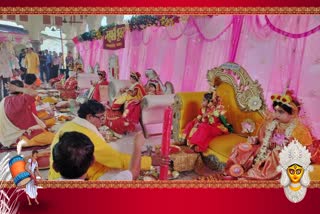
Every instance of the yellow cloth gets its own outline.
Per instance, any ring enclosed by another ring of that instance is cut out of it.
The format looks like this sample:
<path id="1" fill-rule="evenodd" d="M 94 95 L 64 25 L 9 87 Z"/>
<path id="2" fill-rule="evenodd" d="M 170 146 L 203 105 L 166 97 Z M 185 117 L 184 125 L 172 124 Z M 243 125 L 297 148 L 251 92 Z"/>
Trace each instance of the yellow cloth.
<path id="1" fill-rule="evenodd" d="M 310 131 L 305 125 L 300 122 L 298 122 L 294 130 L 293 129 L 292 137 L 297 139 L 302 145 L 307 146 L 312 144 L 312 137 Z"/>
<path id="2" fill-rule="evenodd" d="M 47 97 L 42 100 L 43 103 L 56 104 L 57 103 L 57 99 L 56 99 L 52 97 Z"/>
<path id="3" fill-rule="evenodd" d="M 42 133 L 37 135 L 31 139 L 26 138 L 28 137 L 22 136 L 21 139 L 28 143 L 22 145 L 25 147 L 36 146 L 42 146 L 51 144 L 54 138 L 55 134 L 47 131 L 45 131 Z"/>
<path id="4" fill-rule="evenodd" d="M 84 134 L 90 138 L 94 145 L 94 151 L 95 163 L 88 169 L 87 173 L 89 180 L 96 180 L 102 175 L 107 172 L 110 168 L 123 169 L 128 169 L 130 163 L 131 157 L 130 155 L 121 153 L 115 150 L 99 136 L 95 132 L 72 121 L 66 123 L 58 132 L 55 137 L 51 146 L 51 152 L 53 148 L 58 141 L 60 136 L 65 132 L 75 131 Z M 60 174 L 55 171 L 52 166 L 53 162 L 52 155 L 50 157 L 50 168 L 48 178 L 50 180 L 61 178 Z M 142 157 L 141 162 L 141 168 L 144 170 L 149 170 L 151 166 L 151 157 Z"/>
<path id="5" fill-rule="evenodd" d="M 318 164 L 313 164 L 311 165 L 315 168 L 314 169 L 313 171 L 309 173 L 310 179 L 313 181 L 320 181 L 320 165 Z"/>
<path id="6" fill-rule="evenodd" d="M 38 118 L 42 119 L 41 120 L 49 116 L 48 112 L 44 111 L 46 110 L 40 110 L 42 111 L 38 111 L 37 114 Z"/>
<path id="7" fill-rule="evenodd" d="M 238 104 L 237 103 L 236 98 L 236 94 L 234 88 L 230 84 L 226 83 L 222 83 L 217 89 L 217 93 L 220 97 L 222 101 L 222 104 L 225 108 L 226 112 L 225 116 L 227 119 L 228 123 L 232 125 L 234 129 L 234 133 L 239 134 L 243 134 L 242 131 L 242 127 L 241 123 L 247 119 L 251 119 L 255 124 L 256 129 L 250 134 L 253 136 L 257 134 L 259 130 L 258 127 L 260 127 L 264 121 L 264 119 L 262 115 L 258 112 L 249 112 L 241 111 Z"/>
<path id="8" fill-rule="evenodd" d="M 47 111 L 43 110 L 39 111 L 37 113 L 38 118 L 40 118 L 45 123 L 46 127 L 53 127 L 51 126 L 55 125 L 56 121 L 54 117 L 49 117 L 50 115 Z"/>
<path id="9" fill-rule="evenodd" d="M 196 118 L 198 114 L 201 107 L 201 105 L 205 92 L 180 92 L 175 95 L 181 99 L 181 108 L 179 113 L 180 117 L 180 119 L 178 122 L 178 124 L 174 124 L 174 126 L 179 126 L 179 130 L 178 131 L 179 135 L 179 139 L 183 137 L 183 130 L 187 124 L 195 118 Z"/>
<path id="10" fill-rule="evenodd" d="M 26 54 L 25 61 L 25 62 L 27 69 L 27 73 L 34 74 L 38 74 L 39 72 L 39 67 L 40 63 L 39 58 L 37 54 L 33 52 Z"/>
<path id="11" fill-rule="evenodd" d="M 124 93 L 122 94 L 115 99 L 113 104 L 119 105 L 123 105 L 127 100 L 127 97 L 131 95 L 126 94 L 128 93 Z"/>
<path id="12" fill-rule="evenodd" d="M 208 150 L 204 153 L 205 156 L 212 155 L 216 155 L 221 162 L 226 162 L 228 159 L 230 155 L 233 148 L 239 143 L 247 142 L 246 141 L 247 139 L 246 138 L 233 133 L 229 134 L 218 136 L 212 139 L 209 145 L 209 146 Z"/>

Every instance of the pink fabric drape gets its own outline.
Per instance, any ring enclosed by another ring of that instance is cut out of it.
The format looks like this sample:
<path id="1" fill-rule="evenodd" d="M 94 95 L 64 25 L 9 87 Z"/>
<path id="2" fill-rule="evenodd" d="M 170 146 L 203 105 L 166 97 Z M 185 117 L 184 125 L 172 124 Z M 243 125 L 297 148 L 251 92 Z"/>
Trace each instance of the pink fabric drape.
<path id="1" fill-rule="evenodd" d="M 235 60 L 239 43 L 239 41 L 241 33 L 243 22 L 243 16 L 234 16 L 233 19 L 232 37 L 231 42 L 230 51 L 229 60 L 227 61 L 234 62 L 234 60 Z"/>
<path id="2" fill-rule="evenodd" d="M 209 89 L 206 78 L 207 71 L 228 61 L 233 61 L 244 67 L 252 77 L 261 83 L 267 102 L 270 106 L 270 96 L 274 93 L 282 93 L 290 79 L 290 86 L 303 101 L 303 114 L 306 121 L 310 123 L 313 129 L 313 134 L 320 138 L 320 112 L 316 111 L 320 103 L 320 86 L 317 82 L 320 78 L 320 54 L 317 50 L 320 44 L 319 32 L 320 28 L 320 16 L 298 15 L 246 15 L 242 16 L 236 15 L 220 15 L 211 17 L 205 16 L 198 16 L 190 17 L 187 21 L 181 22 L 170 27 L 150 27 L 143 31 L 126 32 L 125 39 L 125 48 L 113 51 L 102 49 L 102 41 L 83 42 L 76 45 L 82 57 L 85 67 L 85 71 L 88 71 L 88 66 L 94 66 L 97 61 L 102 69 L 108 70 L 108 58 L 112 53 L 119 56 L 120 79 L 128 79 L 130 70 L 140 71 L 143 77 L 141 81 L 145 82 L 144 71 L 149 68 L 155 69 L 160 75 L 162 81 L 171 81 L 175 87 L 175 91 L 201 91 Z"/>

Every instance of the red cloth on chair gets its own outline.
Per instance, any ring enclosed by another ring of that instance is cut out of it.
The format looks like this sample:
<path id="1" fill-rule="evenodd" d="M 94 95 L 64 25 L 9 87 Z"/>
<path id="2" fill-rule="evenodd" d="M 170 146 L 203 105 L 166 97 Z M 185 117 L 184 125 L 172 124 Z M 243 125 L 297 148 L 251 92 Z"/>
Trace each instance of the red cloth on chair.
<path id="1" fill-rule="evenodd" d="M 107 80 L 103 81 L 99 83 L 96 84 L 94 90 L 92 97 L 92 99 L 93 99 L 99 102 L 101 101 L 100 94 L 99 86 L 103 85 L 107 85 L 109 84 Z"/>

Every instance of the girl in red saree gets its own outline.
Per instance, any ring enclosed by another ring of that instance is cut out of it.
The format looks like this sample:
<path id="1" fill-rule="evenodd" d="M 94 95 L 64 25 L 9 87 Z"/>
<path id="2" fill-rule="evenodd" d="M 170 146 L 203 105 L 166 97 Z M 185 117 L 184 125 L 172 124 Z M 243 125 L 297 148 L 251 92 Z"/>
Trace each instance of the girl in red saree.
<path id="1" fill-rule="evenodd" d="M 139 122 L 141 111 L 140 103 L 142 99 L 146 94 L 143 86 L 139 82 L 141 75 L 137 72 L 131 72 L 130 76 L 130 80 L 132 84 L 130 88 L 128 89 L 117 98 L 116 98 L 112 104 L 111 109 L 107 110 L 106 115 L 107 113 L 106 125 L 119 134 L 124 134 L 128 132 L 131 132 L 135 130 L 135 125 Z"/>
<path id="2" fill-rule="evenodd" d="M 224 114 L 223 106 L 220 104 L 219 97 L 214 95 L 213 93 L 206 93 L 203 98 L 202 107 L 199 114 L 193 121 L 189 122 L 184 130 L 183 134 L 183 138 L 186 140 L 188 145 L 194 148 L 196 152 L 202 152 L 206 151 L 211 140 L 215 137 L 223 134 L 228 133 L 228 129 L 222 124 L 219 118 L 220 114 Z"/>
<path id="3" fill-rule="evenodd" d="M 64 74 L 60 74 L 59 76 L 58 74 L 58 77 L 53 78 L 49 80 L 50 86 L 52 87 L 57 83 L 61 81 L 62 81 L 63 78 L 64 80 L 65 76 Z"/>
<path id="4" fill-rule="evenodd" d="M 272 95 L 273 107 L 275 112 L 271 119 L 266 120 L 262 126 L 257 137 L 250 137 L 247 142 L 238 144 L 233 150 L 226 165 L 225 172 L 233 177 L 240 177 L 248 179 L 259 179 L 264 180 L 279 179 L 281 174 L 281 173 L 276 170 L 279 163 L 279 152 L 295 138 L 302 144 L 306 146 L 312 144 L 312 137 L 307 127 L 300 122 L 298 116 L 300 105 L 298 101 L 293 97 L 291 93 L 287 93 L 284 95 Z"/>
<path id="5" fill-rule="evenodd" d="M 99 102 L 101 101 L 100 95 L 100 91 L 99 86 L 106 85 L 108 85 L 109 84 L 106 78 L 106 72 L 104 71 L 98 71 L 99 81 L 94 84 L 94 88 L 92 96 L 92 100 L 93 99 Z"/>
<path id="6" fill-rule="evenodd" d="M 76 92 L 78 84 L 77 77 L 77 73 L 72 71 L 69 71 L 69 78 L 66 80 L 64 78 L 59 82 L 55 83 L 55 88 L 60 91 L 60 97 L 64 100 L 72 99 L 76 99 L 77 95 L 77 92 Z M 63 81 L 65 80 L 65 82 Z"/>

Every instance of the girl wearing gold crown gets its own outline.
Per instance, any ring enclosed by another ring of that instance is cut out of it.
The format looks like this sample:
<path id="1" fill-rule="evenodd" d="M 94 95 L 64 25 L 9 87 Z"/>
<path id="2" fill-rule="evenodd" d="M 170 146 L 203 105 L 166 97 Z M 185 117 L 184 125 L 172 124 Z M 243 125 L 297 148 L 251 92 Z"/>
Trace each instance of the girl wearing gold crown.
<path id="1" fill-rule="evenodd" d="M 225 172 L 233 177 L 240 177 L 250 179 L 280 179 L 280 174 L 276 169 L 279 164 L 279 153 L 289 142 L 295 138 L 302 144 L 306 146 L 312 144 L 312 137 L 307 127 L 300 121 L 298 116 L 300 108 L 299 102 L 293 97 L 291 92 L 288 92 L 283 95 L 274 94 L 271 98 L 273 102 L 274 113 L 270 119 L 267 119 L 260 129 L 258 136 L 249 138 L 247 142 L 238 144 L 233 150 L 226 165 Z"/>
<path id="2" fill-rule="evenodd" d="M 135 130 L 135 125 L 139 122 L 141 110 L 140 103 L 142 99 L 146 94 L 144 87 L 140 83 L 140 78 L 141 76 L 139 72 L 130 72 L 130 80 L 132 84 L 130 88 L 125 90 L 125 92 L 117 98 L 113 102 L 110 110 L 107 110 L 107 116 L 106 125 L 119 134 L 124 134 L 128 132 L 131 132 Z M 120 110 L 123 108 L 123 111 Z M 118 113 L 121 112 L 121 114 Z"/>

